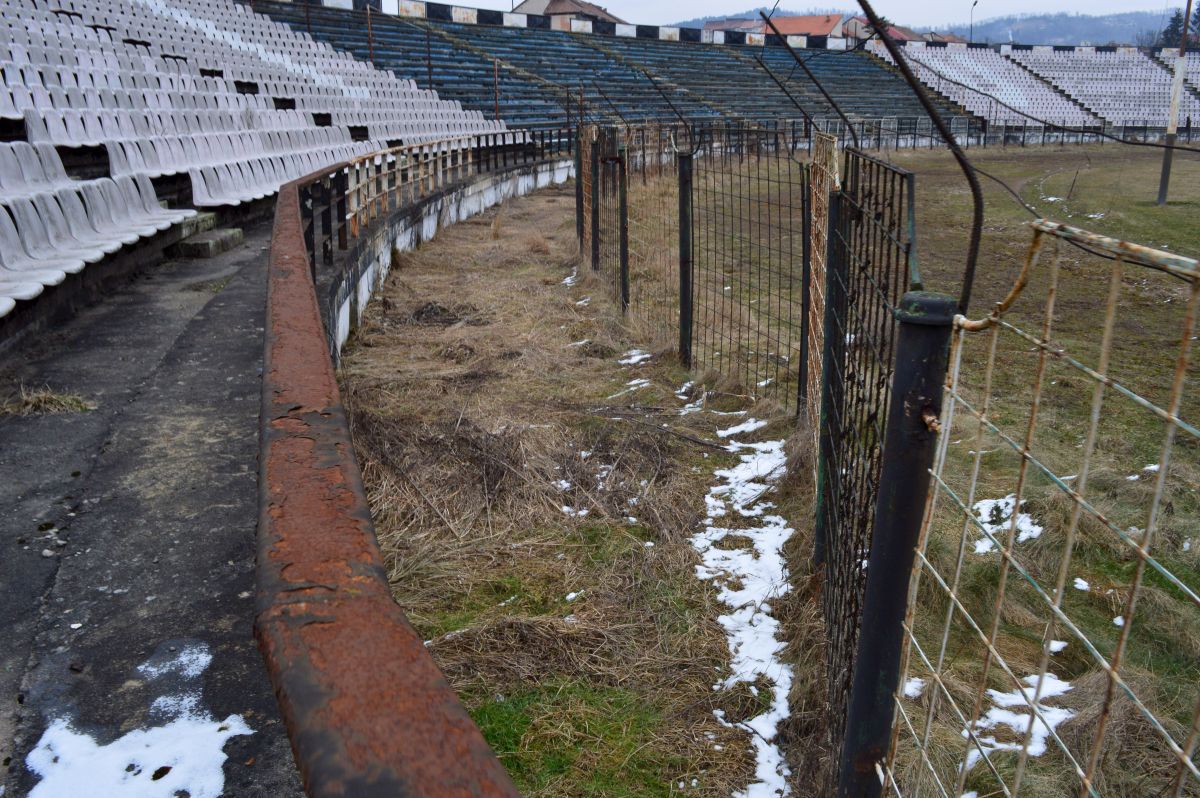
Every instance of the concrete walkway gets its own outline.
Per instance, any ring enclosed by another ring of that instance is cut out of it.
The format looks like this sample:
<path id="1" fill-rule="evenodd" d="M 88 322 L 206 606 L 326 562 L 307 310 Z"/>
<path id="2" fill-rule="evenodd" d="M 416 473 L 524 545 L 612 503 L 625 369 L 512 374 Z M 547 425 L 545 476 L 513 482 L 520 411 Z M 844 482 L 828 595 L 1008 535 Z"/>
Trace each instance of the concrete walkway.
<path id="1" fill-rule="evenodd" d="M 0 756 L 7 768 L 0 796 L 73 796 L 67 764 L 90 769 L 88 794 L 100 795 L 106 774 L 133 729 L 171 728 L 191 720 L 220 736 L 205 765 L 218 767 L 222 749 L 225 796 L 285 798 L 302 795 L 290 750 L 252 634 L 262 333 L 268 224 L 247 230 L 246 243 L 216 259 L 165 263 L 49 334 L 0 358 L 0 393 L 20 384 L 80 395 L 98 406 L 92 412 L 0 417 L 0 626 Z M 161 789 L 174 779 L 186 795 L 190 763 L 163 774 L 160 762 L 129 762 L 128 780 Z M 67 755 L 63 740 L 85 734 L 102 747 L 95 761 Z M 25 765 L 38 744 L 53 776 L 42 779 Z M 48 751 L 46 729 L 57 723 L 58 749 Z"/>

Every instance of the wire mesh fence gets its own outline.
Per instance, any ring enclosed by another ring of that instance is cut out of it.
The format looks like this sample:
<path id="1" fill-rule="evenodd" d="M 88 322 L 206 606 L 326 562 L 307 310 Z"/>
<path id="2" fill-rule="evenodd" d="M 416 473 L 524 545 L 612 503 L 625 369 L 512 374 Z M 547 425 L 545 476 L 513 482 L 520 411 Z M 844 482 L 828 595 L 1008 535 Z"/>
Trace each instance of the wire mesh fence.
<path id="1" fill-rule="evenodd" d="M 705 130 L 695 145 L 692 202 L 693 313 L 692 354 L 696 368 L 714 371 L 734 380 L 750 396 L 772 399 L 787 409 L 795 408 L 804 363 L 800 355 L 804 336 L 805 230 L 808 201 L 806 164 L 794 150 L 784 131 L 734 126 Z"/>
<path id="2" fill-rule="evenodd" d="M 807 329 L 809 334 L 804 350 L 807 357 L 804 407 L 800 409 L 806 414 L 808 425 L 814 436 L 814 445 L 819 445 L 822 359 L 824 348 L 824 332 L 823 323 L 825 308 L 824 288 L 826 277 L 826 262 L 830 205 L 839 186 L 839 151 L 836 136 L 819 131 L 814 133 L 810 171 L 809 271 L 810 276 L 806 284 L 808 315 Z"/>
<path id="3" fill-rule="evenodd" d="M 1200 273 L 1196 261 L 1038 220 L 1024 269 L 1009 296 L 985 319 L 955 321 L 933 478 L 912 574 L 905 628 L 905 669 L 896 694 L 892 750 L 880 773 L 887 795 L 1182 796 L 1200 795 L 1196 753 L 1200 715 L 1200 574 L 1194 543 L 1200 511 L 1200 444 L 1192 351 L 1200 302 Z"/>
<path id="4" fill-rule="evenodd" d="M 627 196 L 629 311 L 661 341 L 671 341 L 677 334 L 679 319 L 679 183 L 672 129 L 662 126 L 630 130 L 627 148 Z"/>
<path id="5" fill-rule="evenodd" d="M 903 292 L 919 286 L 915 257 L 915 232 L 912 214 L 914 176 L 857 150 L 847 150 L 831 224 L 825 287 L 822 393 L 817 491 L 816 558 L 825 563 L 822 607 L 826 629 L 829 741 L 835 762 L 841 749 L 852 684 L 882 456 L 882 443 L 887 420 L 897 323 L 893 313 Z"/>

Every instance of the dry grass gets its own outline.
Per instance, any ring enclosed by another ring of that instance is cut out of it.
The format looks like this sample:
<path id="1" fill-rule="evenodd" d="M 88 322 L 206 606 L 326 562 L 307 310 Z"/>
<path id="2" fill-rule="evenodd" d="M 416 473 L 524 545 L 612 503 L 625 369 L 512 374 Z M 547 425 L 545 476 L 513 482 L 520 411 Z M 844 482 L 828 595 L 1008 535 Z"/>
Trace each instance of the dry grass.
<path id="1" fill-rule="evenodd" d="M 97 404 L 77 394 L 53 391 L 48 385 L 37 388 L 31 388 L 21 385 L 13 396 L 0 401 L 0 415 L 10 415 L 21 416 L 86 412 L 96 410 Z"/>
<path id="2" fill-rule="evenodd" d="M 581 269 L 579 282 L 569 288 L 561 282 L 578 266 L 571 190 L 547 190 L 506 204 L 502 223 L 496 212 L 457 225 L 414 253 L 402 254 L 344 361 L 341 380 L 378 533 L 397 598 L 526 796 L 657 796 L 677 792 L 725 797 L 753 780 L 753 759 L 744 733 L 719 724 L 712 711 L 723 708 L 732 720 L 753 716 L 763 700 L 746 689 L 715 693 L 712 686 L 727 667 L 728 653 L 712 586 L 694 577 L 697 556 L 688 539 L 701 519 L 714 468 L 732 463 L 713 432 L 730 420 L 703 412 L 680 416 L 677 389 L 691 378 L 665 350 L 643 365 L 620 366 L 620 354 L 645 342 L 623 324 L 607 284 Z M 813 650 L 816 598 L 802 590 L 775 605 L 795 634 L 798 710 L 785 732 L 800 773 L 813 771 L 803 744 L 821 723 L 812 683 L 822 658 Z M 696 388 L 725 410 L 746 407 L 736 391 L 702 380 Z M 798 484 L 778 500 L 786 516 L 804 520 L 806 488 Z M 808 557 L 801 533 L 792 551 L 803 578 Z M 790 423 L 782 420 L 761 431 L 764 438 L 789 433 Z"/>

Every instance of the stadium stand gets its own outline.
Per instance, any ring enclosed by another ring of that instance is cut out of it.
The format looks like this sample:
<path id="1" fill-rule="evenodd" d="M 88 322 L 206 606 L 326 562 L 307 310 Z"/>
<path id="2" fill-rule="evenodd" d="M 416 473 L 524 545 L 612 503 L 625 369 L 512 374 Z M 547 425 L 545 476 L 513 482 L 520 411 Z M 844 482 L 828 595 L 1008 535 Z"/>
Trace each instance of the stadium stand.
<path id="1" fill-rule="evenodd" d="M 1087 49 L 1059 50 L 1048 48 L 1026 49 L 1014 47 L 1007 57 L 1041 77 L 1077 101 L 1091 112 L 1114 124 L 1166 126 L 1172 78 L 1169 72 L 1144 53 L 1131 50 L 1112 51 Z M 1200 99 L 1186 92 L 1181 103 L 1178 122 L 1185 123 L 1189 117 L 1194 120 L 1200 119 Z"/>
<path id="2" fill-rule="evenodd" d="M 1186 55 L 1185 70 L 1185 84 L 1192 93 L 1200 98 L 1200 53 L 1189 51 Z M 1174 73 L 1177 50 L 1160 50 L 1153 55 L 1154 59 L 1170 72 Z M 1200 124 L 1200 119 L 1193 118 L 1193 124 Z"/>
<path id="3" fill-rule="evenodd" d="M 373 14 L 370 44 L 363 13 L 284 2 L 255 2 L 255 9 L 329 44 L 395 72 L 398 76 L 425 82 L 443 96 L 458 99 L 467 107 L 492 113 L 498 104 L 501 118 L 516 127 L 561 126 L 575 110 L 581 91 L 589 117 L 609 122 L 691 119 L 736 118 L 758 121 L 803 117 L 756 60 L 760 55 L 812 118 L 835 118 L 835 112 L 783 48 L 746 45 L 717 45 L 534 29 L 404 19 Z M 867 53 L 817 50 L 809 52 L 807 64 L 837 102 L 852 117 L 871 119 L 924 114 L 902 80 Z M 962 109 L 942 100 L 941 107 L 951 115 L 965 114 Z M 541 100 L 527 109 L 525 99 L 532 92 Z M 498 91 L 493 79 L 497 63 L 500 77 Z"/>
<path id="4" fill-rule="evenodd" d="M 505 125 L 343 54 L 228 0 L 1 0 L 0 65 L 5 90 L 0 92 L 0 122 L 6 141 L 0 143 L 0 316 L 104 257 L 193 216 L 197 211 L 162 208 L 152 179 L 176 176 L 190 184 L 190 204 L 198 208 L 233 205 L 270 196 L 284 182 L 346 159 L 395 145 L 506 131 Z"/>
<path id="5" fill-rule="evenodd" d="M 1039 119 L 1075 126 L 1099 125 L 1099 119 L 1075 101 L 992 49 L 953 47 L 919 47 L 907 46 L 904 52 L 916 75 L 926 86 L 992 123 L 1025 124 L 1031 122 L 1024 113 Z M 875 54 L 889 63 L 894 63 L 882 43 L 872 42 L 870 46 Z"/>

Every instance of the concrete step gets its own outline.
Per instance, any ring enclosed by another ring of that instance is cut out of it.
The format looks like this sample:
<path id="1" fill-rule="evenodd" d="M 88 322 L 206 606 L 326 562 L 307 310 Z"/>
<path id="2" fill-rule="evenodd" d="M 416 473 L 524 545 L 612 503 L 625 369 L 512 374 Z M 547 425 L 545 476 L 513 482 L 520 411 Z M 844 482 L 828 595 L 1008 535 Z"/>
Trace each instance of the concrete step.
<path id="1" fill-rule="evenodd" d="M 188 258 L 213 258 L 228 251 L 241 244 L 244 239 L 242 228 L 219 228 L 204 231 L 194 234 L 180 242 L 176 247 L 180 256 Z"/>

